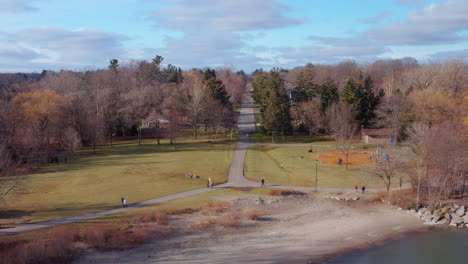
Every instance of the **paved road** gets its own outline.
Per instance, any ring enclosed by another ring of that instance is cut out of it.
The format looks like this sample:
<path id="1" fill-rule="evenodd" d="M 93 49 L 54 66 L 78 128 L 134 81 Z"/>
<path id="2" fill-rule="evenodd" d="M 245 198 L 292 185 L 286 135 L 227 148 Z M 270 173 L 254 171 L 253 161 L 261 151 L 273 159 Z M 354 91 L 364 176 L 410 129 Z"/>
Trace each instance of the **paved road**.
<path id="1" fill-rule="evenodd" d="M 232 162 L 229 171 L 228 182 L 211 189 L 197 189 L 175 194 L 157 198 L 130 205 L 130 208 L 116 208 L 70 217 L 42 222 L 17 226 L 13 228 L 0 229 L 0 235 L 5 234 L 11 234 L 30 231 L 53 226 L 81 221 L 122 212 L 129 209 L 154 205 L 172 200 L 181 198 L 218 189 L 240 187 L 260 187 L 260 183 L 248 180 L 244 176 L 244 166 L 246 154 L 249 145 L 255 145 L 250 143 L 248 135 L 255 132 L 255 124 L 253 102 L 251 95 L 251 86 L 247 93 L 244 97 L 241 105 L 238 125 L 238 129 L 241 134 L 234 153 Z M 299 187 L 291 186 L 269 185 L 267 183 L 266 188 L 283 188 L 306 191 L 315 190 L 315 187 Z M 354 192 L 354 189 L 322 188 L 317 189 L 321 191 L 347 191 Z M 287 144 L 293 146 L 311 146 L 307 144 Z M 380 190 L 384 190 L 384 188 L 374 189 L 368 190 L 371 192 Z M 286 144 L 275 144 L 274 145 L 283 146 Z M 271 144 L 255 144 L 258 145 L 273 145 Z"/>

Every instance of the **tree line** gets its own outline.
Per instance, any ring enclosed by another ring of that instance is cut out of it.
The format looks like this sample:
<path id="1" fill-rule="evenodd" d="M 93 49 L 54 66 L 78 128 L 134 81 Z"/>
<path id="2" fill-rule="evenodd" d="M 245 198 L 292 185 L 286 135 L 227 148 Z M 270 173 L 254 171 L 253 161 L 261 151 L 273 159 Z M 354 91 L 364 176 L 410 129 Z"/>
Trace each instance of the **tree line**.
<path id="1" fill-rule="evenodd" d="M 157 56 L 150 61 L 134 61 L 121 65 L 117 59 L 110 60 L 107 69 L 93 69 L 82 71 L 43 72 L 42 74 L 27 75 L 9 74 L 0 76 L 0 131 L 2 151 L 8 154 L 12 162 L 39 165 L 49 161 L 60 151 L 73 151 L 82 146 L 91 146 L 95 150 L 97 144 L 107 143 L 111 148 L 114 137 L 136 137 L 140 143 L 143 136 L 141 128 L 145 126 L 152 129 L 159 145 L 162 137 L 169 138 L 175 149 L 177 140 L 186 130 L 191 130 L 194 137 L 198 136 L 200 127 L 209 135 L 214 135 L 234 129 L 236 120 L 234 111 L 244 91 L 247 78 L 243 72 L 233 72 L 228 68 L 216 70 L 210 69 L 195 69 L 184 71 L 173 65 L 162 66 L 163 57 Z"/>
<path id="2" fill-rule="evenodd" d="M 416 172 L 409 176 L 418 195 L 417 205 L 423 200 L 433 206 L 443 200 L 465 191 L 468 166 L 466 155 L 466 139 L 468 128 L 468 66 L 464 60 L 450 60 L 443 63 L 419 64 L 413 57 L 393 60 L 381 60 L 365 65 L 359 65 L 351 60 L 332 65 L 310 64 L 289 70 L 274 67 L 269 73 L 259 69 L 253 73 L 254 100 L 260 107 L 263 132 L 272 136 L 306 132 L 310 135 L 331 135 L 344 146 L 358 139 L 360 128 L 384 128 L 391 132 L 395 139 L 402 140 L 412 148 L 417 157 Z M 383 165 L 380 172 L 388 188 L 394 175 L 393 171 L 400 162 L 394 159 L 392 164 Z"/>

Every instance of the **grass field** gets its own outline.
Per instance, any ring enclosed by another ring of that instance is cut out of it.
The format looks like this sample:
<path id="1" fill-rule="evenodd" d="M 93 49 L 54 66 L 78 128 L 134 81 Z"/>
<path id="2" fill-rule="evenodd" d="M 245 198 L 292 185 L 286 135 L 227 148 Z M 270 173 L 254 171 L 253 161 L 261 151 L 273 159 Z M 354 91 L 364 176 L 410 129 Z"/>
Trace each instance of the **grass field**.
<path id="1" fill-rule="evenodd" d="M 80 159 L 57 165 L 49 165 L 27 176 L 18 192 L 8 197 L 6 203 L 7 207 L 0 211 L 0 223 L 17 222 L 34 222 L 80 214 L 91 211 L 101 210 L 119 205 L 121 196 L 125 196 L 130 204 L 149 199 L 198 188 L 206 186 L 207 178 L 211 177 L 216 185 L 227 180 L 227 174 L 235 144 L 235 138 L 231 143 L 229 139 L 219 140 L 214 143 L 207 143 L 206 137 L 195 140 L 191 138 L 183 138 L 178 140 L 178 151 L 174 151 L 174 147 L 168 144 L 167 140 L 162 140 L 161 145 L 157 146 L 153 140 L 144 140 L 140 146 L 134 141 L 115 142 L 112 148 L 108 146 L 99 146 L 96 155 L 92 154 L 92 149 L 84 149 L 80 151 Z M 199 179 L 186 178 L 187 172 L 200 175 Z"/>
<path id="2" fill-rule="evenodd" d="M 309 156 L 308 147 L 280 147 L 256 146 L 249 149 L 246 160 L 246 177 L 257 182 L 264 178 L 267 184 L 275 184 L 295 186 L 307 186 L 311 187 L 315 186 L 315 172 L 316 164 L 314 159 Z M 318 180 L 318 187 L 354 188 L 355 185 L 361 186 L 364 185 L 369 188 L 376 187 L 384 187 L 384 184 L 378 179 L 371 176 L 362 169 L 365 167 L 355 166 L 350 166 L 347 172 L 345 166 L 335 165 L 326 165 L 318 162 L 317 170 Z M 323 153 L 336 151 L 336 148 L 331 146 L 314 147 L 314 153 L 318 152 Z"/>

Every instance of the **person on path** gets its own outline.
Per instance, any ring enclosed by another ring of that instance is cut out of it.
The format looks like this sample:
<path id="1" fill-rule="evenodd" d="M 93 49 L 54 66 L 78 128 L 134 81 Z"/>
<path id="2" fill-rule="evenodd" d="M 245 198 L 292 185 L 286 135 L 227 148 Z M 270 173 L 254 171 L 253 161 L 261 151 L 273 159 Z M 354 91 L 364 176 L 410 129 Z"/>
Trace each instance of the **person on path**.
<path id="1" fill-rule="evenodd" d="M 121 204 L 123 208 L 124 206 L 124 199 L 126 198 L 122 197 L 121 200 Z"/>
<path id="2" fill-rule="evenodd" d="M 209 188 L 212 188 L 213 187 L 213 183 L 211 177 L 208 179 L 209 184 Z"/>
<path id="3" fill-rule="evenodd" d="M 123 198 L 123 206 L 124 208 L 128 207 L 126 198 Z"/>
<path id="4" fill-rule="evenodd" d="M 365 191 L 365 186 L 361 186 L 363 187 L 361 188 L 363 195 Z"/>
<path id="5" fill-rule="evenodd" d="M 265 180 L 263 178 L 261 181 L 261 186 L 263 187 L 265 184 Z"/>
<path id="6" fill-rule="evenodd" d="M 358 188 L 356 184 L 355 187 L 355 192 L 358 192 Z"/>

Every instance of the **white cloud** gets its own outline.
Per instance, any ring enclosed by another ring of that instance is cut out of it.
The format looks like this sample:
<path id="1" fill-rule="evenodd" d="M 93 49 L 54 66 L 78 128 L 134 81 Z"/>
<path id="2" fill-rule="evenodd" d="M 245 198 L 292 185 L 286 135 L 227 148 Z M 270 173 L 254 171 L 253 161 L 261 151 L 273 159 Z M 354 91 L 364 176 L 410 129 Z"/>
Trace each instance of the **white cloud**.
<path id="1" fill-rule="evenodd" d="M 22 0 L 0 0 L 0 13 L 17 13 L 26 12 L 37 11 L 38 9 L 26 1 Z"/>
<path id="2" fill-rule="evenodd" d="M 86 29 L 82 28 L 74 30 L 70 30 L 54 27 L 39 27 L 26 29 L 18 32 L 5 34 L 1 41 L 0 46 L 10 48 L 2 48 L 0 51 L 0 60 L 7 61 L 16 61 L 28 66 L 35 65 L 36 67 L 57 69 L 57 67 L 82 67 L 94 65 L 102 65 L 112 58 L 119 58 L 126 52 L 122 47 L 122 42 L 128 38 L 119 35 L 91 29 Z"/>

